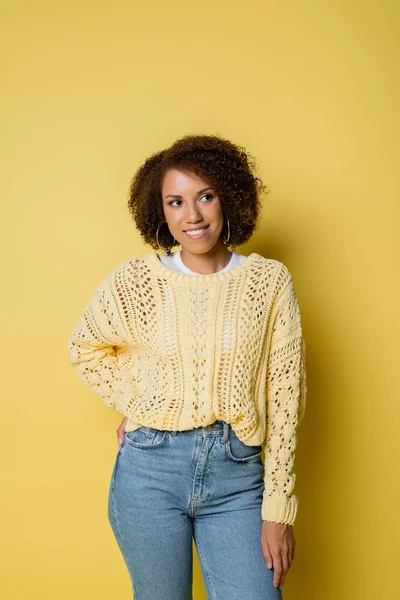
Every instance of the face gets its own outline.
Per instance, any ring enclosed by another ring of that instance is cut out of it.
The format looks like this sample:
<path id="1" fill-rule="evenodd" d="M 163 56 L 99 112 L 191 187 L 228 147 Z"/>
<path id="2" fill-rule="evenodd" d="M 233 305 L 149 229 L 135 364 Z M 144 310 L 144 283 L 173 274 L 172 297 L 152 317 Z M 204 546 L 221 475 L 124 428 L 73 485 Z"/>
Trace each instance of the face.
<path id="1" fill-rule="evenodd" d="M 222 208 L 216 190 L 210 184 L 194 174 L 185 173 L 171 168 L 166 173 L 163 180 L 162 189 L 163 208 L 165 217 L 171 233 L 185 251 L 195 254 L 203 254 L 219 247 L 224 248 L 223 240 L 220 238 L 224 223 Z M 202 230 L 191 233 L 190 230 Z"/>

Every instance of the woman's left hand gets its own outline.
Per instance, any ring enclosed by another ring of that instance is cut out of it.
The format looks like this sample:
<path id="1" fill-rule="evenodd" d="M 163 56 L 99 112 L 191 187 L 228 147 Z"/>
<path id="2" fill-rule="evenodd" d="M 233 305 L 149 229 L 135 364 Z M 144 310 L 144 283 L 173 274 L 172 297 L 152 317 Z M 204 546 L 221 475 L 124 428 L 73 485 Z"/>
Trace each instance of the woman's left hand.
<path id="1" fill-rule="evenodd" d="M 117 441 L 119 446 L 121 446 L 122 443 L 124 438 L 126 423 L 127 425 L 128 418 L 126 417 L 124 417 L 122 421 L 117 430 Z"/>
<path id="2" fill-rule="evenodd" d="M 294 558 L 296 543 L 292 525 L 263 520 L 261 542 L 263 555 L 268 567 L 274 569 L 274 579 L 273 583 L 275 587 L 282 587 L 288 571 Z"/>

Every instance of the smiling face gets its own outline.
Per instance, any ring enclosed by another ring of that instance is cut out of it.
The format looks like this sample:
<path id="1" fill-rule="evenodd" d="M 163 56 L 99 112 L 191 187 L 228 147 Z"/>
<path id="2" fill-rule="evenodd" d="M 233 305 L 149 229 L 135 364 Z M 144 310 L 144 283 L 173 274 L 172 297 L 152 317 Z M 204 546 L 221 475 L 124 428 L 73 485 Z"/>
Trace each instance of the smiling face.
<path id="1" fill-rule="evenodd" d="M 165 173 L 162 185 L 162 195 L 164 215 L 171 233 L 182 247 L 183 250 L 193 254 L 204 254 L 213 250 L 226 249 L 220 236 L 224 225 L 223 213 L 219 198 L 215 189 L 211 187 L 210 183 L 192 173 L 185 173 L 174 169 L 170 169 Z"/>

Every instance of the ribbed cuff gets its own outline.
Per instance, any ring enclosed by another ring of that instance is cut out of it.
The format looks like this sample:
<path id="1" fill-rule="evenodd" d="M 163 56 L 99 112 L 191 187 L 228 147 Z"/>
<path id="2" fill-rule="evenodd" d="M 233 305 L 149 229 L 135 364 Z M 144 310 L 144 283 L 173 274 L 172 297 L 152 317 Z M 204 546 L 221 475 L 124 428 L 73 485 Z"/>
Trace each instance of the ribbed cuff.
<path id="1" fill-rule="evenodd" d="M 298 506 L 298 500 L 297 496 L 293 495 L 288 499 L 284 498 L 278 499 L 271 499 L 265 493 L 264 496 L 262 506 L 262 519 L 264 520 L 293 525 L 297 514 Z"/>

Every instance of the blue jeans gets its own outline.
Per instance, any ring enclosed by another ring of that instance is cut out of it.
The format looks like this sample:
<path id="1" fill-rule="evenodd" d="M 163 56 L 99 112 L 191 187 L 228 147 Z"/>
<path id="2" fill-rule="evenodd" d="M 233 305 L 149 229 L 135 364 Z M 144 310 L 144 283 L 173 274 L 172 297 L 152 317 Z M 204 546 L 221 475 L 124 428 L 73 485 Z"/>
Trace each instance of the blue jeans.
<path id="1" fill-rule="evenodd" d="M 273 586 L 274 570 L 268 568 L 262 553 L 261 538 L 262 521 L 261 510 L 264 486 L 261 446 L 248 446 L 239 439 L 229 424 L 223 421 L 217 421 L 211 425 L 185 431 L 161 430 L 144 426 L 132 432 L 126 432 L 122 443 L 118 450 L 111 478 L 108 505 L 109 520 L 130 575 L 135 600 L 192 600 L 192 537 L 195 542 L 208 600 L 282 600 L 281 590 Z"/>

